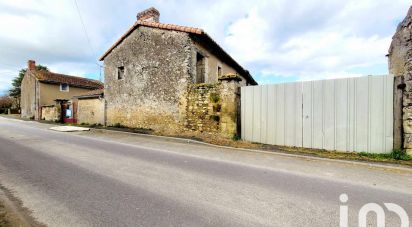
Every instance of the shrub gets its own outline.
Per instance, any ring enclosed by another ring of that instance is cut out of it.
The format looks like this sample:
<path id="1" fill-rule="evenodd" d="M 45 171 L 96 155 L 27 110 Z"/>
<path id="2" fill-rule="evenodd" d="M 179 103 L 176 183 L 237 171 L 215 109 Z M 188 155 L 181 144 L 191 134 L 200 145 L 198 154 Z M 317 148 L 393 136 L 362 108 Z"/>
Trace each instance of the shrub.
<path id="1" fill-rule="evenodd" d="M 241 140 L 241 137 L 239 135 L 235 134 L 234 136 L 233 134 L 232 140 L 236 141 Z"/>
<path id="2" fill-rule="evenodd" d="M 393 159 L 400 160 L 412 160 L 412 157 L 406 153 L 406 150 L 398 149 L 394 149 L 396 150 L 393 150 L 390 154 Z"/>
<path id="3" fill-rule="evenodd" d="M 214 103 L 215 103 L 219 102 L 220 98 L 218 94 L 214 93 L 211 93 L 210 96 L 210 101 Z"/>
<path id="4" fill-rule="evenodd" d="M 126 126 L 125 126 L 120 123 L 116 123 L 111 127 L 120 128 L 126 128 Z"/>

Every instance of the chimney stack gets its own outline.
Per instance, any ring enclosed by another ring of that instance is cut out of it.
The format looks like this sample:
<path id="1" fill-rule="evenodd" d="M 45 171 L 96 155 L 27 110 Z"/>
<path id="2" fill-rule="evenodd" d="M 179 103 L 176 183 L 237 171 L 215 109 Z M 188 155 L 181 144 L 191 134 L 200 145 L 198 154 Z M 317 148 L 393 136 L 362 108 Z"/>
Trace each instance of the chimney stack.
<path id="1" fill-rule="evenodd" d="M 137 19 L 138 21 L 151 22 L 155 22 L 159 23 L 159 19 L 160 15 L 159 11 L 153 7 L 151 7 L 137 14 Z"/>
<path id="2" fill-rule="evenodd" d="M 36 65 L 34 60 L 28 60 L 28 70 L 30 70 L 31 71 L 36 69 Z"/>

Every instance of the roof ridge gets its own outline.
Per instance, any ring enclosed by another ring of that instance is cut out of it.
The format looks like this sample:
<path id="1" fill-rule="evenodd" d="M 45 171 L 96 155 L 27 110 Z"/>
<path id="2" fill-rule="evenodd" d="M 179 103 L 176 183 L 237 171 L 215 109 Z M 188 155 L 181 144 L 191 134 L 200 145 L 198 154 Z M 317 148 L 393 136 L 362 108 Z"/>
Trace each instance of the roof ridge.
<path id="1" fill-rule="evenodd" d="M 49 71 L 41 70 L 30 70 L 30 73 L 34 75 L 38 81 L 44 82 L 47 83 L 64 84 L 68 84 L 72 86 L 78 87 L 82 87 L 90 89 L 99 89 L 104 87 L 104 83 L 100 82 L 100 81 L 83 77 L 77 76 L 68 75 Z"/>
<path id="2" fill-rule="evenodd" d="M 38 73 L 43 73 L 54 74 L 59 76 L 70 77 L 76 79 L 82 79 L 90 81 L 99 83 L 104 84 L 101 81 L 93 79 L 87 78 L 86 77 L 70 75 L 59 73 L 54 72 L 45 70 L 35 70 L 35 74 Z"/>
<path id="3" fill-rule="evenodd" d="M 179 31 L 191 33 L 202 34 L 204 33 L 204 30 L 200 28 L 188 26 L 173 24 L 168 23 L 164 23 L 149 21 L 145 21 L 139 20 L 135 22 L 135 25 L 139 25 L 152 27 Z"/>

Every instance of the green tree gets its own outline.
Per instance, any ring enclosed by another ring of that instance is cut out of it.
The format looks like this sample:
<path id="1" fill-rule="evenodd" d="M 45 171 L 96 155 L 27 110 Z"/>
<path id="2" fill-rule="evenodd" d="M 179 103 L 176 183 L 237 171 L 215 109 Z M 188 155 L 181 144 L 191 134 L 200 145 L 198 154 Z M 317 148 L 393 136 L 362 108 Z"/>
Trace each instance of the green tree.
<path id="1" fill-rule="evenodd" d="M 27 70 L 27 68 L 20 70 L 18 76 L 13 79 L 12 83 L 12 87 L 9 91 L 9 96 L 14 98 L 17 102 L 18 108 L 20 108 L 21 87 L 21 84 L 25 74 Z M 40 65 L 36 65 L 36 70 L 44 70 L 49 71 L 49 70 L 46 66 Z"/>

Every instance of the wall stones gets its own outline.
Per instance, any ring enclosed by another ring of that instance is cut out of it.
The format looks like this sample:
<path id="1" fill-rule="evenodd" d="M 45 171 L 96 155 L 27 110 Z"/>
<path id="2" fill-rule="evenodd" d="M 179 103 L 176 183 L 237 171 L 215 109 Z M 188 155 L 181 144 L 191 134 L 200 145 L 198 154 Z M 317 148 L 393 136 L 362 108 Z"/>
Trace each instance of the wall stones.
<path id="1" fill-rule="evenodd" d="M 41 107 L 42 120 L 50 121 L 54 121 L 55 122 L 60 121 L 61 114 L 61 110 L 60 105 L 55 105 L 57 106 L 45 106 Z"/>
<path id="2" fill-rule="evenodd" d="M 120 124 L 131 127 L 146 128 L 163 131 L 172 131 L 184 128 L 179 124 L 180 116 L 179 104 L 181 101 L 181 96 L 186 92 L 188 84 L 191 79 L 190 71 L 191 43 L 187 33 L 168 31 L 143 27 L 139 27 L 131 35 L 112 51 L 112 53 L 105 58 L 105 95 L 107 103 L 107 125 L 111 125 Z M 124 66 L 124 79 L 118 81 L 117 74 L 117 67 Z"/>
<path id="3" fill-rule="evenodd" d="M 194 84 L 189 87 L 186 97 L 187 101 L 187 105 L 183 108 L 186 108 L 186 118 L 184 122 L 185 127 L 190 130 L 204 132 L 218 132 L 220 120 L 221 104 L 219 88 L 219 84 Z"/>
<path id="4" fill-rule="evenodd" d="M 403 21 L 398 25 L 397 30 L 394 36 L 393 36 L 391 45 L 389 51 L 389 72 L 395 76 L 402 76 L 407 72 L 405 62 L 409 61 L 408 60 L 407 52 L 411 49 L 412 45 L 411 40 L 412 40 L 411 36 L 412 32 L 411 28 L 412 26 L 412 6 L 409 10 L 407 15 Z"/>
<path id="5" fill-rule="evenodd" d="M 104 125 L 104 99 L 96 98 L 91 98 L 87 99 L 79 99 L 77 102 L 77 123 L 80 124 L 87 124 L 91 125 L 93 124 L 100 125 Z"/>
<path id="6" fill-rule="evenodd" d="M 389 72 L 395 76 L 394 91 L 394 149 L 401 148 L 407 149 L 408 153 L 412 153 L 412 77 L 412 6 L 409 10 L 407 15 L 403 21 L 398 25 L 397 30 L 393 38 L 389 51 Z M 400 108 L 403 111 L 399 111 Z"/>
<path id="7" fill-rule="evenodd" d="M 203 132 L 216 133 L 227 138 L 233 138 L 237 133 L 237 114 L 239 110 L 238 105 L 240 101 L 240 96 L 236 92 L 238 89 L 239 85 L 238 81 L 234 80 L 223 79 L 218 81 L 220 83 L 210 84 L 195 84 L 190 86 L 186 95 L 187 100 L 182 108 L 185 108 L 186 114 L 184 124 L 185 128 L 189 130 Z"/>

